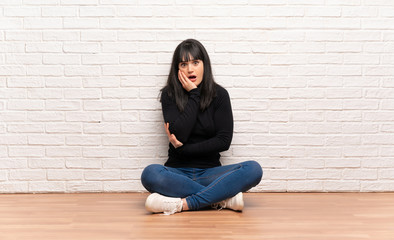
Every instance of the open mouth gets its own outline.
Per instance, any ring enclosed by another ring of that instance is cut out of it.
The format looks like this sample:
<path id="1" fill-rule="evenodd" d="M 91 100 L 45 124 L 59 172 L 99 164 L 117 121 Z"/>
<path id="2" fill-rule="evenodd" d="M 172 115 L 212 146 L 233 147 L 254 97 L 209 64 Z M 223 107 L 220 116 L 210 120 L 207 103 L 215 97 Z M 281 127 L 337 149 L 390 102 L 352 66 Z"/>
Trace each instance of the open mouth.
<path id="1" fill-rule="evenodd" d="M 187 78 L 189 78 L 189 80 L 194 81 L 196 80 L 196 76 L 195 75 L 191 75 Z"/>

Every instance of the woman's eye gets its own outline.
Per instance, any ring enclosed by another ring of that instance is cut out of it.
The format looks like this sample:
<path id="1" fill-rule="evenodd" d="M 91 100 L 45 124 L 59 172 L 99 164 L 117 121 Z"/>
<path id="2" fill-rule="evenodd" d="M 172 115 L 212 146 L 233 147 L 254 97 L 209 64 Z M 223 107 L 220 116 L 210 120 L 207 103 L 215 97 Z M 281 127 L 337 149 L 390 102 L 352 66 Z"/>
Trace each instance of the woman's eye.
<path id="1" fill-rule="evenodd" d="M 199 63 L 199 61 L 194 61 L 193 63 L 196 65 L 200 64 Z"/>
<path id="2" fill-rule="evenodd" d="M 187 65 L 184 63 L 182 63 L 181 62 L 180 67 L 185 67 Z"/>

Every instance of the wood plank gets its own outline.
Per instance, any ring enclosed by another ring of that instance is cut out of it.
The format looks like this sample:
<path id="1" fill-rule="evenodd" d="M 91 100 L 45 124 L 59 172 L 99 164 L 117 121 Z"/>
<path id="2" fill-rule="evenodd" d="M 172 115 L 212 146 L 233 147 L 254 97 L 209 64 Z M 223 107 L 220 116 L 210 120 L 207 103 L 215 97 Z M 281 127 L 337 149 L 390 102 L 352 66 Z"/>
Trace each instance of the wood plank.
<path id="1" fill-rule="evenodd" d="M 245 210 L 241 213 L 228 210 L 209 210 L 184 212 L 169 216 L 148 213 L 143 206 L 147 193 L 85 193 L 83 194 L 0 194 L 0 240 L 29 239 L 53 239 L 57 240 L 70 239 L 209 239 L 281 239 L 323 240 L 327 239 L 338 240 L 358 240 L 362 239 L 385 240 L 394 239 L 394 193 L 250 193 L 244 194 L 245 202 Z"/>

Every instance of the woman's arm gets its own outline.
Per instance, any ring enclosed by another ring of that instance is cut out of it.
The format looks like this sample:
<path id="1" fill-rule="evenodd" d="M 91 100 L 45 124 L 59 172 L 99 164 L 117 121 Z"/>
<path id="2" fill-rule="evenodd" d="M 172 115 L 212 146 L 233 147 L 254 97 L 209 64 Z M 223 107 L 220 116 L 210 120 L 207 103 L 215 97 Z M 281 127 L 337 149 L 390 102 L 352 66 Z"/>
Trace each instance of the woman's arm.
<path id="1" fill-rule="evenodd" d="M 183 146 L 176 149 L 179 154 L 185 156 L 203 156 L 224 151 L 229 149 L 231 142 L 233 134 L 233 118 L 231 104 L 229 96 L 226 90 L 223 89 L 218 97 L 217 102 L 217 107 L 213 117 L 216 131 L 215 136 L 211 138 L 201 142 L 195 143 L 190 144 L 190 143 L 183 142 Z M 176 134 L 174 135 L 178 138 Z"/>
<path id="2" fill-rule="evenodd" d="M 163 91 L 161 96 L 162 110 L 165 123 L 170 123 L 168 128 L 170 133 L 175 135 L 178 140 L 183 143 L 187 142 L 190 135 L 196 122 L 200 106 L 200 92 L 198 88 L 190 90 L 188 101 L 185 107 L 183 112 L 181 113 L 176 105 L 175 100 L 171 99 L 168 95 L 166 91 Z"/>

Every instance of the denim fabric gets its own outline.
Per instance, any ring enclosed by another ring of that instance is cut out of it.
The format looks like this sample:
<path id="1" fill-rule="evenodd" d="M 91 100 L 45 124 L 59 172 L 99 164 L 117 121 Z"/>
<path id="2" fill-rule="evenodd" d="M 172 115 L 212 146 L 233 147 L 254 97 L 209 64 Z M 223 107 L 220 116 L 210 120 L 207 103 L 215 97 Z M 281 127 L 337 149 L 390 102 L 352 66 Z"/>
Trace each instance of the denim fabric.
<path id="1" fill-rule="evenodd" d="M 263 172 L 261 167 L 256 161 L 247 161 L 241 163 L 204 169 L 194 168 L 178 168 L 166 167 L 159 164 L 153 164 L 146 167 L 141 176 L 141 181 L 144 187 L 151 193 L 156 192 L 165 196 L 173 197 L 186 198 L 187 203 L 190 210 L 196 210 L 221 201 L 234 196 L 240 192 L 244 192 L 257 185 L 261 180 Z"/>

